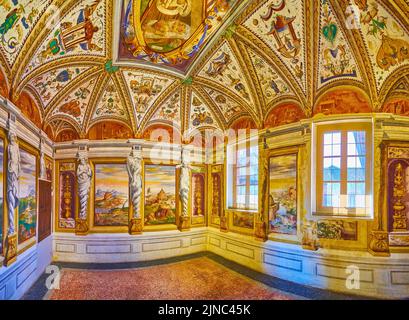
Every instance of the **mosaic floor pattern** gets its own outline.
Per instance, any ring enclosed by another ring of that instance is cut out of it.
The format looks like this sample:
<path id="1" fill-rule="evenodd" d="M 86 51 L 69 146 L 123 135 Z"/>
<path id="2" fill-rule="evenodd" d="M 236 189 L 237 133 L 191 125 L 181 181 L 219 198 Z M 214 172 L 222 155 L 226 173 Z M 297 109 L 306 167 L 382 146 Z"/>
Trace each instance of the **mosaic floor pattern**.
<path id="1" fill-rule="evenodd" d="M 295 295 L 290 294 L 274 289 L 234 271 L 206 257 L 201 257 L 195 259 L 163 265 L 135 269 L 121 270 L 99 270 L 63 269 L 61 277 L 60 290 L 52 290 L 45 297 L 51 300 L 155 300 L 161 299 L 168 300 L 184 300 L 188 299 L 199 300 L 234 300 L 238 299 L 253 300 L 287 300 L 298 299 Z"/>

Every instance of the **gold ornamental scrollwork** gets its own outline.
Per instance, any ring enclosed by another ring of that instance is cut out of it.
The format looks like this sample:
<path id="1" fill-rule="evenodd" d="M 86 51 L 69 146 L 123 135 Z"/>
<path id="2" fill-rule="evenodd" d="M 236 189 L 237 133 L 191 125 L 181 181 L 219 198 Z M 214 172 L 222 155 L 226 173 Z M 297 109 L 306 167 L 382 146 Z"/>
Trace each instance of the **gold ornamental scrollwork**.
<path id="1" fill-rule="evenodd" d="M 406 207 L 402 202 L 402 198 L 403 198 L 406 192 L 404 182 L 403 172 L 403 168 L 400 162 L 396 167 L 394 177 L 393 198 L 394 196 L 393 211 L 393 232 L 407 231 L 407 226 L 408 228 L 406 213 L 405 211 Z"/>
<path id="2" fill-rule="evenodd" d="M 88 221 L 83 219 L 76 219 L 76 229 L 75 231 L 76 235 L 87 235 L 89 231 Z"/>

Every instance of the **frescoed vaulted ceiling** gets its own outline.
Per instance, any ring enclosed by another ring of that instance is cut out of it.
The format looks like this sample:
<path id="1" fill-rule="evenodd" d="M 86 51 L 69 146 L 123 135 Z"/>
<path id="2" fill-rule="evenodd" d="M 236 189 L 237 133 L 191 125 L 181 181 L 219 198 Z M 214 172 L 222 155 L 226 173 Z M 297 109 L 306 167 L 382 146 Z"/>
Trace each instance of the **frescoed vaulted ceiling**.
<path id="1" fill-rule="evenodd" d="M 258 127 L 284 125 L 320 113 L 343 112 L 335 109 L 348 99 L 365 104 L 365 108 L 345 107 L 345 112 L 392 112 L 407 115 L 407 109 L 399 107 L 408 105 L 409 71 L 409 4 L 404 0 L 317 0 L 114 0 L 0 0 L 0 94 L 15 103 L 22 112 L 56 141 L 64 141 L 81 138 L 109 137 L 114 138 L 143 137 L 154 127 L 174 128 L 186 137 L 208 128 L 226 129 L 241 119 L 250 119 Z M 97 133 L 103 125 L 104 134 Z"/>

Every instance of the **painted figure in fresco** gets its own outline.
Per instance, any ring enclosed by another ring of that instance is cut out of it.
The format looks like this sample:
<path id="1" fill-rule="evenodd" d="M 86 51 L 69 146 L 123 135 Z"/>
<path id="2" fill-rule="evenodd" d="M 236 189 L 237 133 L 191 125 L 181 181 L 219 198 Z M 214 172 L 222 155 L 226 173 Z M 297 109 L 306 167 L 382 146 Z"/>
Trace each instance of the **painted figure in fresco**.
<path id="1" fill-rule="evenodd" d="M 83 50 L 95 50 L 99 49 L 92 41 L 95 33 L 99 31 L 99 28 L 95 26 L 92 21 L 92 16 L 95 11 L 101 0 L 96 0 L 91 6 L 87 5 L 85 9 L 81 10 L 80 14 L 77 20 L 77 24 L 73 26 L 70 26 L 62 30 L 62 36 L 66 51 L 69 51 L 78 45 L 80 45 Z"/>
<path id="2" fill-rule="evenodd" d="M 21 169 L 20 153 L 16 134 L 11 131 L 9 132 L 8 159 L 7 186 L 7 193 L 8 215 L 9 226 L 8 227 L 8 234 L 12 236 L 15 232 L 15 209 L 18 207 L 19 201 L 18 197 L 19 181 Z"/>
<path id="3" fill-rule="evenodd" d="M 176 167 L 180 169 L 179 188 L 179 194 L 182 206 L 182 210 L 181 214 L 183 218 L 188 216 L 188 206 L 190 186 L 190 174 L 189 155 L 189 151 L 186 147 L 182 147 L 181 160 L 181 164 Z"/>
<path id="4" fill-rule="evenodd" d="M 89 165 L 87 156 L 81 153 L 78 158 L 79 164 L 77 170 L 78 191 L 80 202 L 80 209 L 79 218 L 86 221 L 87 213 L 87 207 L 89 198 L 90 190 L 92 175 L 92 171 L 90 165 Z"/>
<path id="5" fill-rule="evenodd" d="M 130 190 L 131 198 L 134 210 L 134 219 L 140 219 L 141 217 L 140 207 L 142 191 L 142 158 L 140 153 L 135 149 L 133 149 L 127 159 L 127 167 L 130 183 Z"/>
<path id="6" fill-rule="evenodd" d="M 61 29 L 57 30 L 53 39 L 48 43 L 46 48 L 41 55 L 42 59 L 45 59 L 50 56 L 63 55 L 67 52 L 74 50 L 78 45 L 83 51 L 88 51 L 92 50 L 97 51 L 103 51 L 100 47 L 93 42 L 95 34 L 100 30 L 94 24 L 92 17 L 101 1 L 102 0 L 96 0 L 91 5 L 87 5 L 84 9 L 81 9 L 75 25 L 71 22 L 62 23 Z"/>
<path id="7" fill-rule="evenodd" d="M 381 40 L 381 44 L 378 50 L 376 58 L 377 65 L 382 69 L 388 71 L 392 67 L 403 62 L 409 58 L 409 43 L 401 38 L 392 36 L 391 33 L 391 29 L 387 19 L 379 14 L 379 7 L 377 3 L 373 2 L 369 5 L 365 4 L 365 10 L 361 15 L 361 23 L 369 26 L 368 34 L 372 35 L 372 36 Z"/>
<path id="8" fill-rule="evenodd" d="M 7 48 L 11 50 L 11 54 L 13 52 L 18 42 L 16 38 L 14 37 L 10 37 L 12 38 L 6 40 L 6 35 L 9 31 L 15 27 L 16 27 L 20 38 L 19 41 L 21 41 L 22 33 L 21 25 L 17 23 L 20 21 L 21 17 L 24 12 L 24 8 L 21 4 L 20 6 L 16 8 L 9 12 L 5 19 L 0 25 L 0 42 L 4 44 L 7 44 Z"/>

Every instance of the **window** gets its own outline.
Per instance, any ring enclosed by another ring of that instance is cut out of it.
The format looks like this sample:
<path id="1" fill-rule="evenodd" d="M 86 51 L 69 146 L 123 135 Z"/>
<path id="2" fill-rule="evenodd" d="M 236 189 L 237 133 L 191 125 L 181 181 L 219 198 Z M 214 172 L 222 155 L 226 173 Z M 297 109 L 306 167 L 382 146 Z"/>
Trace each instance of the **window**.
<path id="1" fill-rule="evenodd" d="M 257 210 L 258 208 L 258 149 L 257 140 L 249 140 L 236 145 L 228 146 L 228 153 L 229 168 L 228 179 L 228 201 L 230 209 Z"/>
<path id="2" fill-rule="evenodd" d="M 316 190 L 317 194 L 316 201 L 316 209 L 317 213 L 337 215 L 367 216 L 371 215 L 372 202 L 372 176 L 371 172 L 372 152 L 371 144 L 372 142 L 372 128 L 371 123 L 354 123 L 352 124 L 342 124 L 334 126 L 322 125 L 318 126 L 317 131 L 317 145 Z"/>

